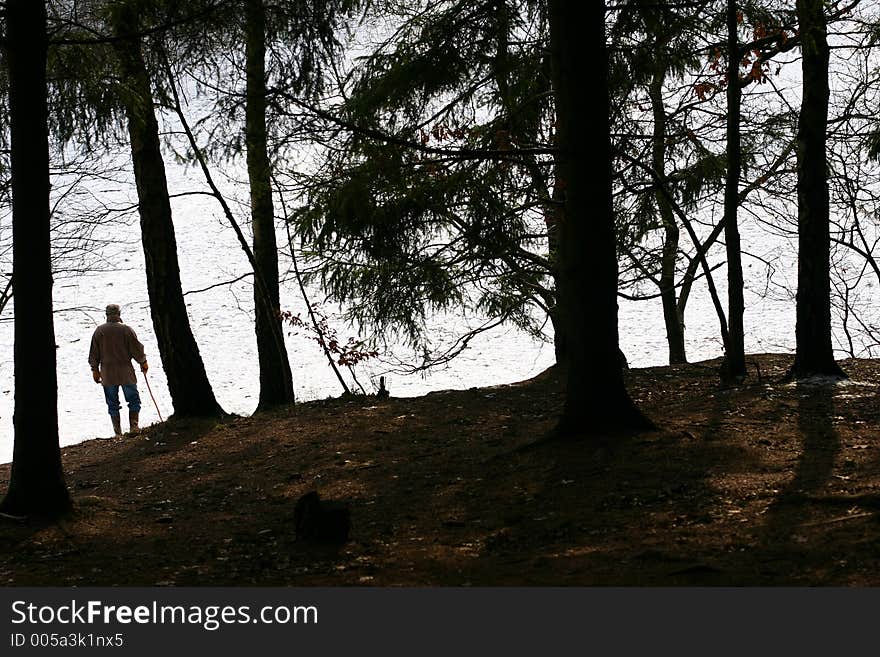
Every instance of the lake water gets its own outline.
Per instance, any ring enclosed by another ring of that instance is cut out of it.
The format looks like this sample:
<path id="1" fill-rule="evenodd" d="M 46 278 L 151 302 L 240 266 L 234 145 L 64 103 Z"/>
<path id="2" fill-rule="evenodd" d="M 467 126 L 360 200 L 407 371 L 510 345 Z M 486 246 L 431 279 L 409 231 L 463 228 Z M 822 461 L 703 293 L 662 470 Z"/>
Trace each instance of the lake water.
<path id="1" fill-rule="evenodd" d="M 100 388 L 92 382 L 87 361 L 90 336 L 109 302 L 123 306 L 123 320 L 136 330 L 151 362 L 150 383 L 163 416 L 173 412 L 150 320 L 138 224 L 133 215 L 127 225 L 120 224 L 97 236 L 112 240 L 103 250 L 106 261 L 101 270 L 77 278 L 58 277 L 54 292 L 59 392 L 58 405 L 61 445 L 69 445 L 112 432 Z M 258 398 L 258 371 L 252 319 L 253 306 L 250 279 L 186 296 L 191 324 L 216 395 L 224 410 L 240 414 L 252 413 Z M 436 390 L 508 383 L 532 377 L 553 363 L 553 344 L 539 342 L 513 328 L 500 328 L 475 339 L 468 350 L 448 366 L 425 374 L 388 374 L 388 386 L 393 396 L 413 396 Z M 249 266 L 215 200 L 204 196 L 181 196 L 173 204 L 184 291 L 200 290 L 247 273 Z M 791 351 L 794 344 L 794 301 L 785 294 L 764 294 L 764 267 L 757 260 L 747 259 L 747 348 L 749 352 Z M 620 301 L 620 343 L 633 368 L 666 364 L 667 350 L 659 300 L 644 302 Z M 317 344 L 302 335 L 286 336 L 297 398 L 301 401 L 338 395 L 342 391 Z M 686 313 L 688 357 L 692 362 L 722 355 L 717 319 L 703 284 L 697 284 Z M 5 309 L 0 326 L 0 463 L 12 459 L 13 370 L 13 343 L 12 308 Z M 785 240 L 771 239 L 756 226 L 744 226 L 744 249 L 776 258 L 783 274 L 793 279 L 793 251 Z M 202 187 L 201 180 L 192 172 L 169 166 L 173 193 Z M 282 288 L 282 307 L 304 315 L 305 305 L 293 281 Z M 358 367 L 360 381 L 370 390 L 370 379 L 389 369 L 387 364 L 372 362 Z M 141 380 L 143 426 L 159 420 Z M 451 333 L 469 321 L 460 317 L 437 318 L 437 327 Z M 355 332 L 334 320 L 340 337 L 346 338 Z M 402 348 L 394 348 L 394 357 L 413 360 L 413 355 Z M 723 268 L 715 272 L 726 305 Z M 134 191 L 122 188 L 122 195 L 132 200 Z M 108 192 L 121 204 L 120 191 Z M 320 294 L 314 290 L 312 301 L 321 301 Z M 339 310 L 325 305 L 326 312 Z"/>

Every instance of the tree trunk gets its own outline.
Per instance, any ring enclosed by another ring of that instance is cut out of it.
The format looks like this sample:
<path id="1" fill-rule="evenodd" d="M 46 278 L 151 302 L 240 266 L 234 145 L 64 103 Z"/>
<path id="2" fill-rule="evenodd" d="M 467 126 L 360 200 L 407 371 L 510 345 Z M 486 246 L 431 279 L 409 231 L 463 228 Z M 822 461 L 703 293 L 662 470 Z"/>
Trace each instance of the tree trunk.
<path id="1" fill-rule="evenodd" d="M 154 110 L 150 78 L 142 54 L 140 38 L 117 41 L 116 50 L 122 74 L 127 83 L 126 108 L 134 172 L 139 202 L 139 211 L 148 291 L 152 321 L 176 417 L 222 416 L 223 412 L 216 400 L 190 326 L 181 286 L 175 236 L 164 163 L 161 153 L 158 124 Z M 121 9 L 115 29 L 118 35 L 135 34 L 139 26 L 131 12 Z"/>
<path id="2" fill-rule="evenodd" d="M 604 3 L 574 3 L 563 0 L 551 0 L 549 4 L 550 40 L 557 125 L 559 173 L 564 185 L 565 201 L 560 236 L 559 265 L 559 309 L 567 338 L 566 399 L 558 430 L 559 437 L 595 436 L 605 431 L 649 428 L 653 426 L 636 408 L 625 387 L 618 349 L 617 300 L 618 273 L 611 181 L 611 152 L 609 118 L 608 65 L 604 31 Z M 591 115 L 599 119 L 586 120 Z"/>
<path id="3" fill-rule="evenodd" d="M 553 282 L 553 304 L 550 308 L 550 318 L 554 333 L 554 354 L 557 365 L 563 366 L 567 363 L 568 345 L 565 322 L 559 307 L 559 234 L 564 213 L 561 205 L 554 204 L 545 210 L 544 215 L 548 238 L 548 254 L 551 265 L 551 274 Z M 554 166 L 554 180 L 552 201 L 561 203 L 563 198 L 558 171 Z"/>
<path id="4" fill-rule="evenodd" d="M 260 376 L 260 393 L 258 410 L 263 410 L 279 404 L 294 403 L 291 371 L 283 338 L 280 315 L 279 272 L 271 182 L 271 166 L 267 153 L 265 47 L 265 11 L 261 0 L 245 0 L 246 76 L 246 127 L 247 167 L 250 186 L 254 254 L 258 270 L 255 274 L 265 282 L 266 295 L 255 284 L 254 293 L 255 297 L 256 331 Z"/>
<path id="5" fill-rule="evenodd" d="M 69 511 L 71 504 L 63 474 L 58 438 L 56 352 L 52 308 L 52 277 L 50 253 L 50 199 L 47 92 L 46 83 L 47 44 L 45 3 L 32 0 L 7 0 L 6 5 L 6 27 L 10 114 L 13 227 L 13 287 L 15 295 L 14 328 L 14 450 L 9 489 L 0 507 L 5 514 L 57 516 Z"/>
<path id="6" fill-rule="evenodd" d="M 797 139 L 798 205 L 798 286 L 796 304 L 796 356 L 790 375 L 796 378 L 818 375 L 845 376 L 834 359 L 831 338 L 830 302 L 830 275 L 829 196 L 827 179 L 826 134 L 829 93 L 828 73 L 829 51 L 822 0 L 798 0 L 796 4 L 801 41 L 803 89 Z"/>
<path id="7" fill-rule="evenodd" d="M 679 244 L 679 230 L 673 210 L 665 194 L 659 188 L 655 196 L 659 212 L 664 228 L 664 238 L 661 263 L 660 292 L 666 329 L 670 364 L 687 363 L 685 348 L 683 319 L 679 311 L 676 295 L 675 278 Z M 661 59 L 657 65 L 649 90 L 653 116 L 652 153 L 652 165 L 660 181 L 665 183 L 666 133 L 667 118 L 662 96 L 663 85 L 665 78 L 665 65 Z"/>
<path id="8" fill-rule="evenodd" d="M 548 253 L 551 264 L 551 274 L 553 281 L 553 296 L 554 302 L 550 309 L 550 318 L 554 333 L 554 352 L 556 364 L 563 366 L 567 363 L 568 349 L 568 342 L 566 338 L 566 328 L 559 304 L 559 235 L 563 214 L 562 207 L 558 205 L 552 205 L 544 211 L 548 240 Z M 562 200 L 562 192 L 560 188 L 558 171 L 554 171 L 555 182 L 553 188 L 553 202 Z"/>
<path id="9" fill-rule="evenodd" d="M 741 150 L 740 127 L 741 87 L 739 81 L 740 51 L 737 34 L 738 20 L 735 0 L 728 0 L 727 7 L 728 46 L 727 127 L 727 156 L 728 162 L 724 201 L 726 225 L 725 231 L 728 277 L 728 338 L 723 369 L 725 377 L 731 381 L 741 381 L 747 375 L 744 351 L 744 309 L 742 259 L 737 216 L 739 200 L 739 184 L 741 173 Z"/>

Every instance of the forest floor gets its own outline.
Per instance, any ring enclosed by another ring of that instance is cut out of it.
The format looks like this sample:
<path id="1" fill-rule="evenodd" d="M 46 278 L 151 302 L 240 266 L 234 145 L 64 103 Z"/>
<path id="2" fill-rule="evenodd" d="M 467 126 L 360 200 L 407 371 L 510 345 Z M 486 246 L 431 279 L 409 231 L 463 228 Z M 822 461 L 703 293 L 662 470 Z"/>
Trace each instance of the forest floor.
<path id="1" fill-rule="evenodd" d="M 843 361 L 851 380 L 843 383 L 784 384 L 779 380 L 792 361 L 787 355 L 749 356 L 751 377 L 741 388 L 720 387 L 716 361 L 629 371 L 628 384 L 634 399 L 663 429 L 618 439 L 604 451 L 575 443 L 548 443 L 520 449 L 549 433 L 562 407 L 561 385 L 554 369 L 519 384 L 380 400 L 370 397 L 313 401 L 259 416 L 230 418 L 227 422 L 170 422 L 121 439 L 89 441 L 63 450 L 63 461 L 76 512 L 58 524 L 0 522 L 0 585 L 880 585 L 880 361 Z M 310 490 L 349 507 L 351 539 L 342 545 L 317 545 L 295 538 L 295 501 Z M 7 488 L 9 465 L 0 466 L 0 487 Z"/>

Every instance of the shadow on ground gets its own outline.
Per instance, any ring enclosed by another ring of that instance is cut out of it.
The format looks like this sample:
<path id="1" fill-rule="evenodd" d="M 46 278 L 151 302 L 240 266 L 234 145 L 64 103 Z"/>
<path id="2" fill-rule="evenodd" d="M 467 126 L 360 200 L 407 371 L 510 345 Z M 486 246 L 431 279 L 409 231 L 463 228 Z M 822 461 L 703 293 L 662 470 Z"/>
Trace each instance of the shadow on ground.
<path id="1" fill-rule="evenodd" d="M 520 450 L 551 430 L 563 401 L 554 371 L 518 385 L 435 393 L 412 399 L 355 398 L 312 402 L 261 416 L 211 423 L 170 423 L 118 441 L 94 441 L 64 450 L 64 463 L 78 512 L 57 526 L 0 526 L 0 585 L 599 585 L 878 584 L 880 456 L 875 382 L 880 380 L 880 367 L 872 360 L 845 363 L 856 383 L 811 388 L 775 383 L 791 362 L 786 356 L 758 356 L 763 378 L 737 388 L 719 388 L 716 362 L 630 371 L 631 394 L 663 430 L 628 437 L 601 451 L 573 442 Z M 310 489 L 349 506 L 353 539 L 343 545 L 320 546 L 296 540 L 293 517 L 296 500 Z M 1 466 L 0 487 L 8 476 L 8 466 Z"/>

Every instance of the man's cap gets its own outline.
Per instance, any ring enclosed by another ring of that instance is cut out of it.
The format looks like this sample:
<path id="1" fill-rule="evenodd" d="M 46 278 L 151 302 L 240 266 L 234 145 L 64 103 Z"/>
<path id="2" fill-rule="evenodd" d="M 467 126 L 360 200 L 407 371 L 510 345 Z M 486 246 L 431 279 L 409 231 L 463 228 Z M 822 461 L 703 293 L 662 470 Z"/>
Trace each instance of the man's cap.
<path id="1" fill-rule="evenodd" d="M 116 316 L 120 316 L 121 313 L 120 306 L 116 304 L 110 304 L 106 306 L 105 312 L 107 317 Z"/>

